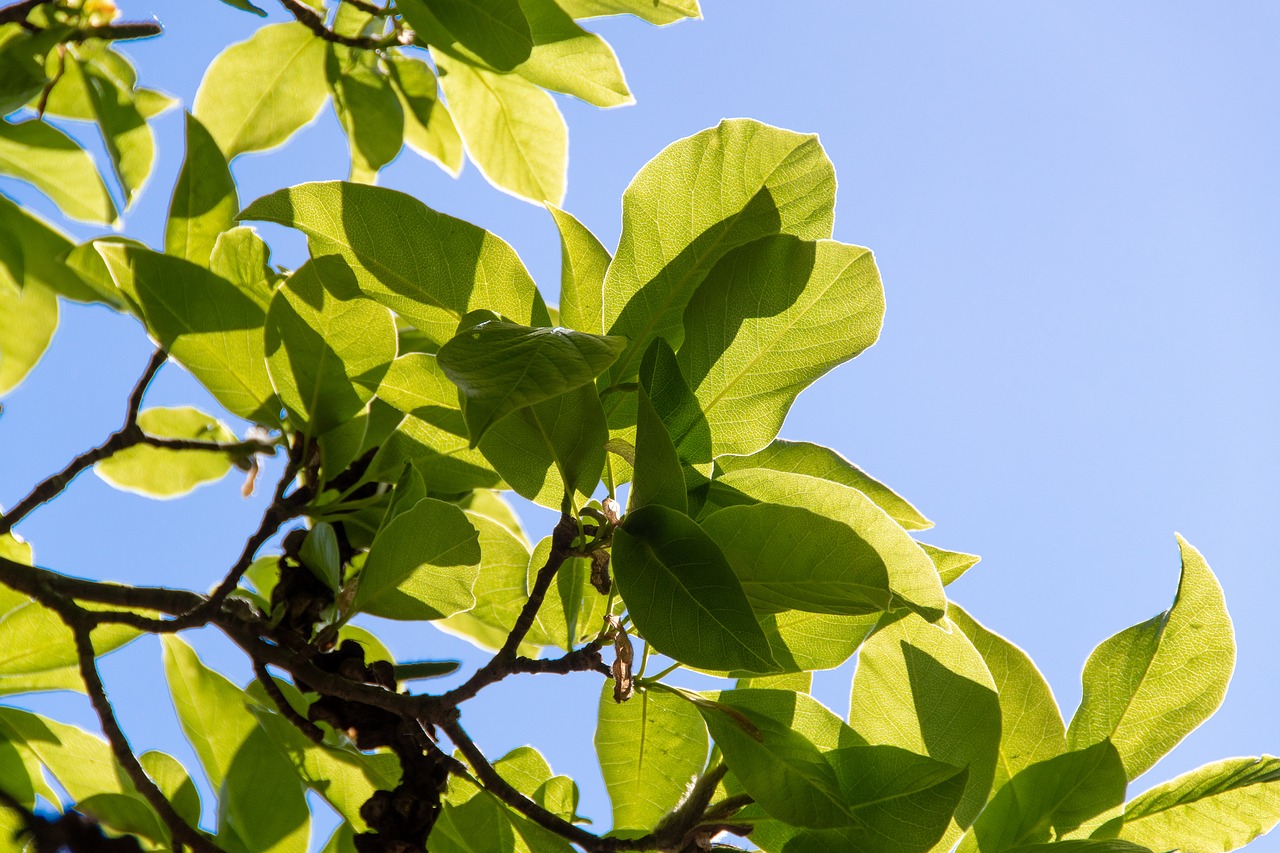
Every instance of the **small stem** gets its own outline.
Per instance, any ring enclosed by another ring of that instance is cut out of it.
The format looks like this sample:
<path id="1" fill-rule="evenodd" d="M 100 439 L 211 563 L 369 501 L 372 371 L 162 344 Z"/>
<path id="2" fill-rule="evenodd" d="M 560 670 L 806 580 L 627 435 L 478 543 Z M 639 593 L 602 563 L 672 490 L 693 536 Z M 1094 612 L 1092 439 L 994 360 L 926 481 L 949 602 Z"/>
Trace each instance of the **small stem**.
<path id="1" fill-rule="evenodd" d="M 394 34 L 382 39 L 366 37 L 350 37 L 339 34 L 328 28 L 320 14 L 299 0 L 279 0 L 280 4 L 293 15 L 295 19 L 323 40 L 355 48 L 377 50 L 396 44 L 398 37 Z"/>
<path id="2" fill-rule="evenodd" d="M 314 723 L 304 717 L 295 710 L 284 695 L 279 686 L 271 676 L 265 664 L 255 658 L 252 663 L 255 675 L 282 715 L 305 735 L 315 743 L 320 744 L 324 741 L 323 731 Z"/>
<path id="3" fill-rule="evenodd" d="M 650 652 L 650 645 L 646 642 L 643 647 L 640 667 L 638 672 L 635 677 L 638 680 L 642 679 L 645 673 Z"/>
<path id="4" fill-rule="evenodd" d="M 647 685 L 654 682 L 659 682 L 662 678 L 678 669 L 682 668 L 682 664 L 677 662 L 667 667 L 655 675 L 651 677 L 644 679 L 644 683 Z M 646 643 L 646 652 L 649 646 Z"/>

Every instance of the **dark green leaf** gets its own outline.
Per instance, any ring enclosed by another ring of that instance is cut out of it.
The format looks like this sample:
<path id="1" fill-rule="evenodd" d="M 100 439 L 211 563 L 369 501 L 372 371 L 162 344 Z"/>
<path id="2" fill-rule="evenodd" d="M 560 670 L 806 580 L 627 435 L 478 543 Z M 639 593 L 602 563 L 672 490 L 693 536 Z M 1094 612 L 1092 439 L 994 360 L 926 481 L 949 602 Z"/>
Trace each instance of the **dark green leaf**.
<path id="1" fill-rule="evenodd" d="M 410 24 L 419 32 L 428 33 L 443 27 L 459 46 L 497 70 L 510 70 L 530 56 L 533 44 L 530 26 L 517 0 L 409 0 L 398 7 Z"/>
<path id="2" fill-rule="evenodd" d="M 642 387 L 638 392 L 638 417 L 634 469 L 628 507 L 633 510 L 648 505 L 662 505 L 683 514 L 688 512 L 687 488 L 679 458 L 666 427 L 656 412 L 646 389 Z"/>
<path id="3" fill-rule="evenodd" d="M 594 335 L 563 328 L 534 328 L 498 319 L 488 319 L 460 330 L 456 336 L 442 347 L 438 355 L 440 367 L 463 395 L 463 410 L 473 448 L 492 424 L 512 412 L 589 384 L 614 361 L 626 342 L 616 338 Z"/>
<path id="4" fill-rule="evenodd" d="M 338 542 L 332 526 L 325 522 L 319 522 L 307 533 L 299 553 L 300 561 L 334 592 L 338 592 L 342 579 L 342 570 Z"/>
<path id="5" fill-rule="evenodd" d="M 642 385 L 648 392 L 656 412 L 666 426 L 681 460 L 691 464 L 706 463 L 712 461 L 712 444 L 709 426 L 700 404 L 689 385 L 669 344 L 663 338 L 656 338 L 647 349 L 641 362 L 639 378 Z"/>
<path id="6" fill-rule="evenodd" d="M 737 580 L 719 548 L 691 519 L 663 506 L 652 505 L 628 514 L 622 527 L 615 534 L 613 565 L 616 581 L 638 630 L 655 649 L 693 667 L 765 673 L 778 670 L 766 639 Z"/>

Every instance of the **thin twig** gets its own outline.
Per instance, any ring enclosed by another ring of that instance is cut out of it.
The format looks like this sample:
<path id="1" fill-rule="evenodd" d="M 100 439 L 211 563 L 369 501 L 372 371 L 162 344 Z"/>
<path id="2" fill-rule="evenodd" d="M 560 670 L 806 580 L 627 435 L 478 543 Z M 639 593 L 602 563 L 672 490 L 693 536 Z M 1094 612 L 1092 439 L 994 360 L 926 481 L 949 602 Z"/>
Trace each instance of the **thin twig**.
<path id="1" fill-rule="evenodd" d="M 255 675 L 267 694 L 273 701 L 282 715 L 312 741 L 318 744 L 323 743 L 324 739 L 323 731 L 315 724 L 298 713 L 288 701 L 279 686 L 271 676 L 265 664 L 255 659 L 252 663 Z"/>
<path id="2" fill-rule="evenodd" d="M 36 8 L 51 0 L 22 0 L 0 9 L 0 25 L 11 23 L 19 23 L 24 22 L 28 14 Z"/>
<path id="3" fill-rule="evenodd" d="M 590 851 L 607 851 L 616 849 L 612 843 L 615 839 L 603 839 L 568 822 L 543 808 L 519 792 L 503 779 L 488 761 L 457 720 L 442 721 L 441 727 L 472 767 L 485 789 L 539 825 Z"/>
<path id="4" fill-rule="evenodd" d="M 87 27 L 75 31 L 66 37 L 68 42 L 81 42 L 93 39 L 112 41 L 137 39 L 157 36 L 162 34 L 163 30 L 160 23 L 153 22 L 130 22 Z"/>
<path id="5" fill-rule="evenodd" d="M 395 34 L 388 38 L 355 37 L 345 36 L 334 31 L 326 26 L 322 16 L 300 0 L 279 0 L 280 4 L 293 15 L 295 19 L 325 41 L 361 49 L 381 49 L 397 43 Z"/>
<path id="6" fill-rule="evenodd" d="M 66 601 L 59 608 L 60 615 L 74 634 L 80 672 L 92 705 L 115 756 L 138 791 L 157 812 L 168 828 L 174 841 L 187 845 L 197 853 L 221 853 L 220 849 L 180 816 L 169 801 L 147 774 L 132 751 L 114 713 L 96 666 L 95 652 L 91 642 L 92 614 Z"/>
<path id="7" fill-rule="evenodd" d="M 99 446 L 77 456 L 61 471 L 47 478 L 35 487 L 7 513 L 0 517 L 0 535 L 6 534 L 33 510 L 60 494 L 78 474 L 100 461 L 144 439 L 144 435 L 136 423 L 142 399 L 150 383 L 167 358 L 163 350 L 157 349 L 152 355 L 142 375 L 135 385 L 129 396 L 124 425 Z"/>

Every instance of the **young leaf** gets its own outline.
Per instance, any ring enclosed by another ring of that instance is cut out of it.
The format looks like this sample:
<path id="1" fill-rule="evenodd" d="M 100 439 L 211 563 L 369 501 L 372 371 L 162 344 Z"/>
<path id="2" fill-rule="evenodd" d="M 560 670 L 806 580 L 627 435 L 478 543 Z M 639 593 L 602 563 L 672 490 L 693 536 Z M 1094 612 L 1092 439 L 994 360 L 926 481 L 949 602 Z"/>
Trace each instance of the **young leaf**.
<path id="1" fill-rule="evenodd" d="M 956 827 L 968 827 L 986 803 L 993 779 L 1000 744 L 1001 714 L 994 682 L 979 653 L 961 631 L 951 626 L 935 626 L 914 615 L 910 615 L 877 631 L 861 649 L 851 695 L 850 725 L 871 743 L 894 745 L 970 771 L 966 786 L 954 817 Z"/>
<path id="2" fill-rule="evenodd" d="M 676 450 L 664 424 L 657 414 L 644 387 L 638 390 L 638 418 L 634 468 L 628 506 L 633 510 L 651 504 L 661 505 L 683 514 L 688 512 L 686 483 Z"/>
<path id="3" fill-rule="evenodd" d="M 1007 785 L 998 791 L 975 822 L 959 849 L 964 852 L 999 853 L 1022 845 L 1048 842 L 1052 836 L 1060 838 L 1094 817 L 1122 803 L 1126 787 L 1125 772 L 1114 746 L 1105 740 L 1083 750 L 1070 752 L 1028 766 L 1013 776 Z"/>
<path id="4" fill-rule="evenodd" d="M 440 619 L 469 609 L 477 603 L 472 591 L 478 577 L 481 553 L 476 529 L 459 507 L 427 497 L 397 516 L 377 535 L 361 573 L 355 599 L 355 609 L 386 618 L 407 620 Z"/>
<path id="5" fill-rule="evenodd" d="M 338 543 L 332 525 L 325 522 L 319 522 L 307 533 L 299 553 L 300 561 L 336 594 L 340 590 L 342 570 Z"/>
<path id="6" fill-rule="evenodd" d="M 938 571 L 940 579 L 944 586 L 951 584 L 979 562 L 981 558 L 975 555 L 945 550 L 923 543 L 918 543 L 934 564 Z"/>
<path id="7" fill-rule="evenodd" d="M 191 113 L 186 113 L 186 154 L 170 204 L 165 233 L 165 252 L 208 267 L 219 235 L 235 227 L 235 215 L 239 208 L 236 187 L 225 157 L 205 127 Z"/>
<path id="8" fill-rule="evenodd" d="M 292 22 L 263 26 L 247 40 L 231 45 L 214 58 L 205 73 L 195 98 L 194 111 L 229 160 L 244 152 L 266 150 L 284 143 L 292 134 L 315 118 L 328 97 L 325 73 L 326 43 L 301 24 Z"/>
<path id="9" fill-rule="evenodd" d="M 593 335 L 562 328 L 533 328 L 497 319 L 488 319 L 465 327 L 438 351 L 439 366 L 458 387 L 463 397 L 463 410 L 473 448 L 492 424 L 510 413 L 588 384 L 614 361 L 626 342 L 617 338 Z"/>
<path id="10" fill-rule="evenodd" d="M 359 413 L 373 396 L 396 354 L 397 342 L 394 319 L 388 309 L 363 297 L 345 298 L 333 284 L 350 271 L 339 259 L 322 258 L 308 261 L 277 290 L 266 316 L 266 360 L 274 386 L 289 413 L 291 421 L 310 435 L 317 435 L 339 426 Z"/>
<path id="11" fill-rule="evenodd" d="M 713 483 L 709 503 L 727 504 L 732 500 L 752 500 L 798 508 L 823 519 L 822 525 L 839 524 L 851 531 L 841 535 L 850 557 L 864 562 L 863 577 L 873 579 L 881 569 L 887 574 L 888 586 L 895 598 L 894 605 L 907 607 L 932 622 L 941 619 L 947 602 L 935 565 L 904 530 L 869 498 L 857 489 L 808 475 L 763 469 L 742 469 L 724 474 Z M 766 514 L 770 511 L 757 511 L 753 514 Z"/>
<path id="12" fill-rule="evenodd" d="M 801 390 L 832 368 L 860 354 L 878 339 L 884 312 L 883 289 L 870 250 L 831 241 L 810 242 L 788 235 L 778 235 L 753 241 L 727 254 L 713 267 L 684 310 L 683 345 L 678 352 L 679 365 L 695 392 L 710 427 L 714 455 L 749 454 L 760 450 L 776 437 L 788 410 Z"/>
<path id="13" fill-rule="evenodd" d="M 982 656 L 996 686 L 1001 712 L 1001 742 L 993 790 L 998 790 L 1010 778 L 1029 765 L 1066 752 L 1065 726 L 1049 686 L 1035 665 L 1023 650 L 980 624 L 954 602 L 948 604 L 948 617 L 969 639 Z"/>
<path id="14" fill-rule="evenodd" d="M 250 204 L 237 218 L 270 221 L 298 229 L 307 235 L 312 257 L 339 255 L 350 265 L 364 294 L 394 310 L 432 341 L 441 345 L 454 336 L 461 318 L 474 309 L 488 309 L 515 323 L 550 325 L 546 309 L 529 274 L 511 246 L 479 227 L 434 211 L 410 196 L 387 189 L 337 182 L 303 184 L 277 191 Z"/>
<path id="15" fill-rule="evenodd" d="M 552 205 L 547 205 L 558 229 L 561 245 L 561 281 L 560 322 L 571 328 L 597 335 L 604 333 L 602 315 L 602 290 L 605 274 L 611 259 L 608 252 L 591 231 L 570 214 Z"/>
<path id="16" fill-rule="evenodd" d="M 379 170 L 394 159 L 400 150 L 404 133 L 404 116 L 400 101 L 391 87 L 388 77 L 379 69 L 376 55 L 369 51 L 357 50 L 338 44 L 329 44 L 326 65 L 326 73 L 336 112 L 347 136 L 351 157 L 349 180 L 374 184 Z"/>
<path id="17" fill-rule="evenodd" d="M 835 171 L 815 136 L 797 134 L 749 120 L 726 120 L 716 126 L 668 146 L 641 170 L 624 193 L 622 235 L 604 284 L 603 320 L 609 333 L 628 337 L 628 348 L 608 376 L 609 385 L 633 379 L 641 357 L 654 337 L 666 338 L 676 350 L 682 341 L 684 308 L 711 268 L 726 252 L 764 236 L 783 233 L 811 240 L 830 237 L 834 216 Z M 656 210 L 668 213 L 655 219 Z"/>
<path id="18" fill-rule="evenodd" d="M 724 472 L 755 468 L 802 474 L 832 481 L 857 489 L 873 501 L 901 526 L 908 530 L 924 530 L 934 526 L 913 505 L 832 449 L 811 443 L 775 439 L 764 449 L 746 456 L 724 456 L 716 461 Z"/>
<path id="19" fill-rule="evenodd" d="M 103 460 L 94 466 L 95 474 L 116 488 L 154 498 L 168 499 L 185 495 L 200 485 L 221 480 L 231 469 L 234 458 L 225 452 L 197 450 L 172 450 L 137 444 Z M 236 436 L 227 426 L 211 416 L 191 407 L 164 408 L 156 407 L 139 412 L 138 425 L 146 434 L 159 438 L 184 439 L 224 443 L 237 441 Z"/>
<path id="20" fill-rule="evenodd" d="M 583 29 L 553 0 L 520 0 L 520 4 L 529 22 L 533 44 L 529 57 L 514 68 L 515 73 L 543 88 L 574 96 L 590 104 L 601 107 L 612 107 L 634 103 L 616 56 L 604 39 Z"/>
<path id="21" fill-rule="evenodd" d="M 606 684 L 601 692 L 599 714 L 594 743 L 612 806 L 614 830 L 650 831 L 681 800 L 691 782 L 703 768 L 707 756 L 708 742 L 707 729 L 697 710 L 687 701 L 672 694 L 654 690 L 641 690 L 624 704 L 615 702 L 611 685 Z"/>
<path id="22" fill-rule="evenodd" d="M 1181 580 L 1172 608 L 1150 620 L 1120 632 L 1098 646 L 1090 656 L 1083 671 L 1083 697 L 1066 733 L 1069 748 L 1076 749 L 1109 738 L 1120 754 L 1130 781 L 1143 773 L 1215 711 L 1223 699 L 1235 659 L 1234 633 L 1220 586 L 1203 557 L 1179 535 L 1182 564 Z"/>
<path id="23" fill-rule="evenodd" d="M 450 111 L 472 159 L 481 172 L 494 186 L 531 201 L 561 205 L 565 193 L 568 137 L 565 121 L 551 96 L 534 84 L 514 74 L 497 74 L 433 50 L 441 84 L 450 106 Z"/>
<path id="24" fill-rule="evenodd" d="M 652 24 L 662 25 L 688 18 L 697 18 L 701 17 L 697 0 L 558 0 L 560 6 L 575 19 L 624 14 L 634 15 Z"/>
<path id="25" fill-rule="evenodd" d="M 651 505 L 628 514 L 623 526 L 616 532 L 613 559 L 616 582 L 639 632 L 655 649 L 683 663 L 702 668 L 767 673 L 779 670 L 739 582 L 717 546 L 693 521 L 675 511 L 659 505 Z"/>
<path id="26" fill-rule="evenodd" d="M 57 327 L 59 312 L 56 293 L 31 279 L 20 290 L 3 281 L 5 271 L 0 267 L 0 397 L 18 386 L 41 358 L 48 346 Z M 0 261 L 3 260 L 5 236 L 0 236 Z"/>
<path id="27" fill-rule="evenodd" d="M 1273 828 L 1280 820 L 1280 759 L 1268 756 L 1255 758 L 1232 758 L 1208 764 L 1154 787 L 1126 804 L 1124 813 L 1099 829 L 1094 835 L 1103 838 L 1113 836 L 1159 850 L 1176 848 L 1187 853 L 1206 853 L 1239 849 Z"/>
<path id="28" fill-rule="evenodd" d="M 14 123 L 0 120 L 0 174 L 9 175 L 32 184 L 57 204 L 60 211 L 70 219 L 109 225 L 117 219 L 117 210 L 89 153 L 61 131 L 38 118 Z"/>
<path id="29" fill-rule="evenodd" d="M 426 62 L 392 52 L 388 58 L 389 82 L 400 103 L 404 119 L 404 143 L 420 154 L 434 160 L 455 177 L 459 172 L 463 162 L 463 144 L 452 118 L 439 96 L 437 77 Z"/>

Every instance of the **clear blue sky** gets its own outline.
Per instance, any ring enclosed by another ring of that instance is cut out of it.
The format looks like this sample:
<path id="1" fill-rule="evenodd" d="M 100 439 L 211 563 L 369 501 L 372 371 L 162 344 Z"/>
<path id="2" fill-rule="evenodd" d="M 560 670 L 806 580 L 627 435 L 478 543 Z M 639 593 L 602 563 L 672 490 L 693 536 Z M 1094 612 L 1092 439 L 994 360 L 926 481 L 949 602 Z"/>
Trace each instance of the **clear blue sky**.
<path id="1" fill-rule="evenodd" d="M 571 144 L 567 207 L 612 247 L 619 231 L 619 196 L 634 172 L 666 144 L 732 115 L 819 133 L 840 177 L 835 237 L 874 248 L 886 283 L 888 311 L 882 342 L 802 395 L 783 429 L 784 437 L 828 443 L 906 495 L 938 524 L 927 541 L 984 555 L 983 562 L 949 591 L 977 617 L 1027 649 L 1041 665 L 1068 717 L 1079 698 L 1079 670 L 1094 644 L 1168 607 L 1178 579 L 1177 530 L 1204 553 L 1224 585 L 1241 652 L 1223 710 L 1131 789 L 1133 793 L 1214 758 L 1280 751 L 1280 665 L 1273 614 L 1280 592 L 1274 536 L 1279 509 L 1280 238 L 1280 6 L 1269 0 L 1210 2 L 781 2 L 706 0 L 703 19 L 662 29 L 620 19 L 593 24 L 617 47 L 638 104 L 605 112 L 565 99 Z M 95 577 L 205 588 L 221 575 L 256 522 L 264 496 L 244 503 L 231 479 L 177 502 L 157 503 L 111 490 L 90 474 L 20 527 L 43 564 Z M 48 357 L 6 404 L 0 424 L 0 502 L 11 505 L 31 484 L 113 430 L 150 347 L 135 323 L 100 309 L 70 308 Z M 607 824 L 608 810 L 591 746 L 597 688 L 593 680 L 546 678 L 505 684 L 466 711 L 472 733 L 492 756 L 529 741 L 584 786 L 584 811 Z M 552 300 L 558 283 L 559 244 L 546 212 L 490 189 L 470 166 L 457 181 L 409 153 L 386 169 L 381 182 L 492 230 L 513 243 Z M 260 23 L 212 0 L 125 0 L 130 18 L 155 14 L 168 28 L 164 38 L 129 46 L 144 80 L 190 102 L 209 58 Z M 144 639 L 103 667 L 136 748 L 163 748 L 191 761 L 160 683 L 158 644 Z M 239 159 L 234 167 L 244 201 L 290 183 L 345 176 L 348 156 L 335 119 L 328 113 L 282 150 Z M 161 159 L 125 230 L 156 245 L 182 153 L 180 112 L 158 120 Z M 403 656 L 481 656 L 427 628 L 397 626 L 387 637 Z M 181 371 L 169 366 L 149 396 L 149 404 L 204 402 Z M 818 697 L 845 713 L 851 667 L 818 677 Z M 85 703 L 54 696 L 25 703 L 65 719 L 89 720 Z M 242 678 L 248 672 L 216 637 L 199 636 L 198 647 Z M 48 213 L 52 208 L 24 187 L 0 179 L 0 189 Z M 297 237 L 271 230 L 281 261 L 298 260 Z M 1280 836 L 1250 849 L 1280 851 Z"/>

